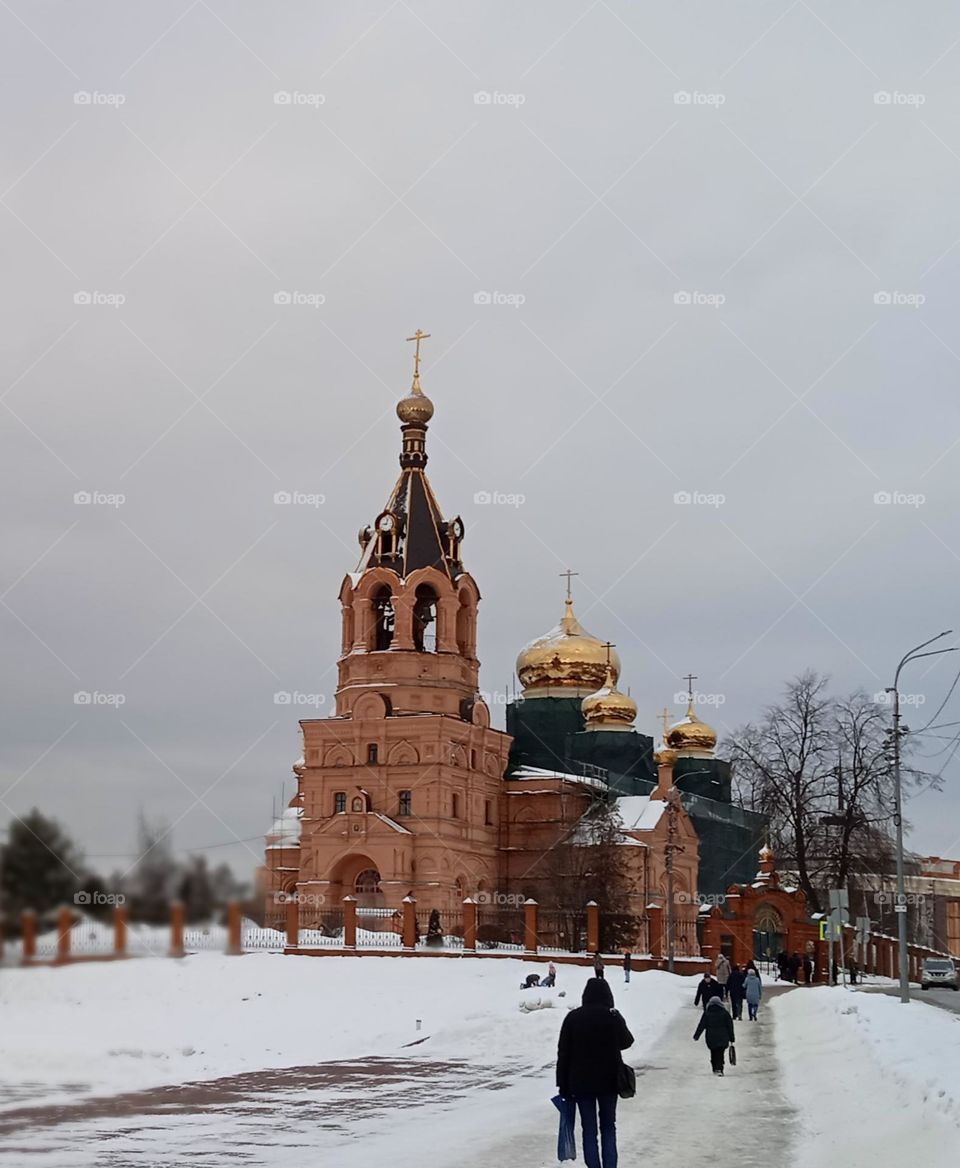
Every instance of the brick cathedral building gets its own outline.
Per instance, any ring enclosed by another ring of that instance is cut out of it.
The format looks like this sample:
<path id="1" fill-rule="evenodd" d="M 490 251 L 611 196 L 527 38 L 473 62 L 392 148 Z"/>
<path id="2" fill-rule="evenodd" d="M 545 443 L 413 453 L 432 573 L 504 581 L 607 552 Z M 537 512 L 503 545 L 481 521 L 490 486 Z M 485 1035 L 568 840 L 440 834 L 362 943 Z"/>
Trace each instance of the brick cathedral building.
<path id="1" fill-rule="evenodd" d="M 670 882 L 678 899 L 695 906 L 697 893 L 721 888 L 752 873 L 765 822 L 731 805 L 729 765 L 714 757 L 716 734 L 696 716 L 692 696 L 686 716 L 665 731 L 660 745 L 635 729 L 636 704 L 618 689 L 620 662 L 614 651 L 579 625 L 569 592 L 560 624 L 521 651 L 517 665 L 524 694 L 507 708 L 507 733 L 491 727 L 490 712 L 480 693 L 477 643 L 480 590 L 463 561 L 464 522 L 445 518 L 426 475 L 426 436 L 435 408 L 420 386 L 418 336 L 413 385 L 396 407 L 401 426 L 400 475 L 382 511 L 360 532 L 361 554 L 355 570 L 344 577 L 339 594 L 342 635 L 334 714 L 301 721 L 303 756 L 294 766 L 298 792 L 267 835 L 266 860 L 260 875 L 269 923 L 281 923 L 283 894 L 299 894 L 304 925 L 311 925 L 311 904 L 337 908 L 349 894 L 365 909 L 398 909 L 410 893 L 423 908 L 456 914 L 465 898 L 550 901 L 565 876 L 556 863 L 563 848 L 592 846 L 598 804 L 611 810 L 629 886 L 629 911 L 639 917 L 665 902 Z M 696 950 L 691 928 L 685 947 Z"/>

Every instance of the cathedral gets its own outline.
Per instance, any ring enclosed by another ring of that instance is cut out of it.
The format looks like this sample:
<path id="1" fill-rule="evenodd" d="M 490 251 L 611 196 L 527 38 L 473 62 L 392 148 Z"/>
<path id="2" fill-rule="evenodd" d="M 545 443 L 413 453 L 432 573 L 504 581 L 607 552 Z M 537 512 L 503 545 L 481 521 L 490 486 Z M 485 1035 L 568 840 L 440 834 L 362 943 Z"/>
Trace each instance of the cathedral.
<path id="1" fill-rule="evenodd" d="M 283 900 L 296 892 L 305 928 L 321 921 L 320 905 L 334 910 L 352 895 L 363 913 L 387 915 L 411 895 L 422 908 L 455 918 L 467 896 L 481 904 L 560 903 L 573 851 L 596 849 L 599 823 L 626 885 L 619 909 L 640 918 L 668 900 L 690 907 L 687 947 L 694 952 L 693 924 L 701 903 L 735 883 L 752 879 L 766 820 L 732 805 L 730 765 L 715 756 L 717 734 L 696 715 L 692 689 L 686 714 L 671 726 L 665 713 L 660 743 L 636 728 L 637 705 L 620 687 L 621 662 L 612 645 L 588 633 L 576 618 L 568 573 L 563 615 L 553 629 L 524 646 L 516 661 L 521 691 L 507 707 L 506 732 L 494 728 L 479 688 L 478 631 L 479 588 L 463 562 L 464 525 L 459 516 L 446 520 L 426 474 L 428 429 L 435 407 L 421 387 L 418 329 L 413 384 L 396 408 L 401 430 L 400 474 L 381 512 L 359 532 L 360 559 L 340 587 L 341 644 L 334 712 L 330 717 L 301 720 L 302 756 L 293 767 L 298 791 L 268 834 L 260 882 L 268 923 L 282 927 Z"/>

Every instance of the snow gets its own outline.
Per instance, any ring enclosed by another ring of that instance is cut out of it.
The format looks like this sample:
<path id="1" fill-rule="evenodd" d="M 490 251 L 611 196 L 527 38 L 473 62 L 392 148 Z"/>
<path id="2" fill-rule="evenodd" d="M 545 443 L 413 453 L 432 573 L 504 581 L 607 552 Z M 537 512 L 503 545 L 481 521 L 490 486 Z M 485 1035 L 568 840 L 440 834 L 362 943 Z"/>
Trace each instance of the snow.
<path id="1" fill-rule="evenodd" d="M 19 1108 L 84 1101 L 83 1109 L 40 1124 L 21 1118 L 11 1162 L 0 1149 L 0 1164 L 29 1162 L 36 1168 L 98 1168 L 107 1162 L 131 1168 L 170 1168 L 188 1161 L 200 1167 L 237 1162 L 281 1168 L 292 1161 L 369 1168 L 485 1167 L 500 1162 L 531 1168 L 552 1162 L 557 1120 L 551 1106 L 557 1035 L 567 1009 L 576 1006 L 591 970 L 560 965 L 556 988 L 519 991 L 526 974 L 546 967 L 518 959 L 300 957 L 256 952 L 239 958 L 204 952 L 182 960 L 156 958 L 3 971 L 0 981 L 0 1117 Z M 692 1044 L 694 978 L 653 971 L 634 974 L 628 987 L 609 969 L 610 984 L 636 1040 L 626 1059 L 642 1069 L 640 1096 L 622 1112 L 621 1162 L 640 1154 L 656 1168 L 694 1159 L 694 1148 L 721 1163 L 758 1163 L 764 1155 L 800 1168 L 871 1168 L 907 1157 L 927 1168 L 952 1168 L 960 1123 L 960 1017 L 920 1002 L 906 1007 L 882 994 L 821 987 L 773 988 L 756 1027 L 738 1027 L 739 1068 L 714 1088 L 701 1046 Z M 262 1087 L 218 1086 L 205 1106 L 184 1106 L 168 1094 L 131 1107 L 129 1092 L 282 1068 L 302 1068 Z M 333 1066 L 329 1082 L 301 1073 Z M 116 1094 L 127 1094 L 125 1106 L 110 1110 Z M 654 1130 L 667 1139 L 647 1143 Z"/>
<path id="2" fill-rule="evenodd" d="M 262 1068 L 274 1068 L 377 1055 L 399 1055 L 414 1039 L 430 1038 L 418 1050 L 433 1059 L 452 1058 L 508 1065 L 520 1059 L 531 1068 L 552 1064 L 564 1009 L 545 1009 L 525 1014 L 518 1011 L 519 987 L 527 972 L 545 973 L 544 966 L 510 958 L 487 961 L 477 959 L 362 957 L 301 957 L 259 952 L 238 958 L 203 952 L 181 960 L 162 958 L 5 970 L 0 985 L 0 1009 L 5 1020 L 0 1042 L 0 1111 L 14 1105 L 14 1086 L 30 1081 L 32 1103 L 77 1097 L 67 1084 L 83 1084 L 85 1094 L 102 1094 L 212 1078 Z M 639 1031 L 654 1037 L 675 1004 L 690 993 L 686 980 L 655 971 L 634 976 L 625 1013 Z M 590 970 L 560 966 L 557 987 L 550 995 L 555 1005 L 576 1005 Z"/>
<path id="3" fill-rule="evenodd" d="M 619 798 L 616 805 L 622 819 L 624 830 L 631 831 L 642 831 L 651 830 L 656 826 L 667 806 L 663 799 L 653 800 L 648 795 L 636 796 L 623 796 Z"/>
<path id="4" fill-rule="evenodd" d="M 551 770 L 530 766 L 523 766 L 509 776 L 510 781 L 550 778 L 558 779 L 591 787 L 596 789 L 605 791 L 609 789 L 608 784 L 602 780 L 589 776 Z"/>
<path id="5" fill-rule="evenodd" d="M 802 1115 L 797 1168 L 825 1168 L 841 1164 L 846 1168 L 873 1168 L 878 1163 L 916 1163 L 928 1168 L 953 1166 L 960 1137 L 960 1089 L 955 1072 L 960 1062 L 960 1016 L 917 1001 L 904 1006 L 896 998 L 878 993 L 820 987 L 790 991 L 772 1003 L 777 1025 L 781 1066 L 788 1097 Z"/>

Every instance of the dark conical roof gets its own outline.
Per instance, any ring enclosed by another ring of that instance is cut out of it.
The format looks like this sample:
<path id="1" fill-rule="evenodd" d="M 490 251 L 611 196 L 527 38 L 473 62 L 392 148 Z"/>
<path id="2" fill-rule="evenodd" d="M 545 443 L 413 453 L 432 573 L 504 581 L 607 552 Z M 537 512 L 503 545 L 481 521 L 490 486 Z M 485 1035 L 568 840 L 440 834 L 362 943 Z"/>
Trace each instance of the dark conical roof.
<path id="1" fill-rule="evenodd" d="M 453 579 L 463 571 L 459 547 L 463 536 L 463 524 L 459 516 L 448 522 L 444 518 L 425 472 L 426 460 L 425 441 L 428 422 L 433 411 L 432 402 L 428 413 L 421 403 L 430 401 L 420 392 L 418 375 L 415 375 L 414 391 L 397 406 L 402 423 L 403 447 L 400 457 L 401 474 L 383 510 L 373 526 L 361 530 L 360 537 L 363 550 L 357 571 L 379 566 L 387 567 L 403 578 L 420 568 L 433 567 Z M 408 407 L 410 402 L 419 408 Z"/>

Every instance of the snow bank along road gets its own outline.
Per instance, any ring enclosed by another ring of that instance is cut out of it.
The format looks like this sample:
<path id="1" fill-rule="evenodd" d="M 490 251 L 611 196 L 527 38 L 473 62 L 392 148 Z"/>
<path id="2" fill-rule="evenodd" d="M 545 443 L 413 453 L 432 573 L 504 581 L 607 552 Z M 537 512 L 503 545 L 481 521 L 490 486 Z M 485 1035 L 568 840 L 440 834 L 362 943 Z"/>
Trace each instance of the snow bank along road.
<path id="1" fill-rule="evenodd" d="M 149 960 L 4 972 L 0 980 L 0 1167 L 161 1168 L 190 1161 L 191 1167 L 305 1164 L 354 1168 L 471 1168 L 497 1161 L 524 1168 L 555 1163 L 555 1113 L 550 1104 L 557 1033 L 566 1007 L 577 1003 L 588 971 L 561 968 L 557 992 L 542 994 L 549 1007 L 522 1014 L 518 986 L 528 968 L 516 960 L 295 959 L 258 953 L 240 959 L 201 954 L 181 962 Z M 960 1104 L 951 1085 L 960 1049 L 960 1020 L 921 1004 L 904 1007 L 886 997 L 826 989 L 768 990 L 758 1024 L 737 1024 L 739 1065 L 720 1080 L 710 1075 L 705 1045 L 690 1041 L 699 1013 L 691 1005 L 696 981 L 660 973 L 637 974 L 628 988 L 613 969 L 610 982 L 637 1041 L 627 1057 L 638 1068 L 638 1097 L 620 1104 L 621 1164 L 687 1165 L 693 1157 L 708 1157 L 712 1168 L 784 1162 L 804 1168 L 876 1166 L 902 1150 L 927 1168 L 939 1168 L 959 1141 Z"/>

